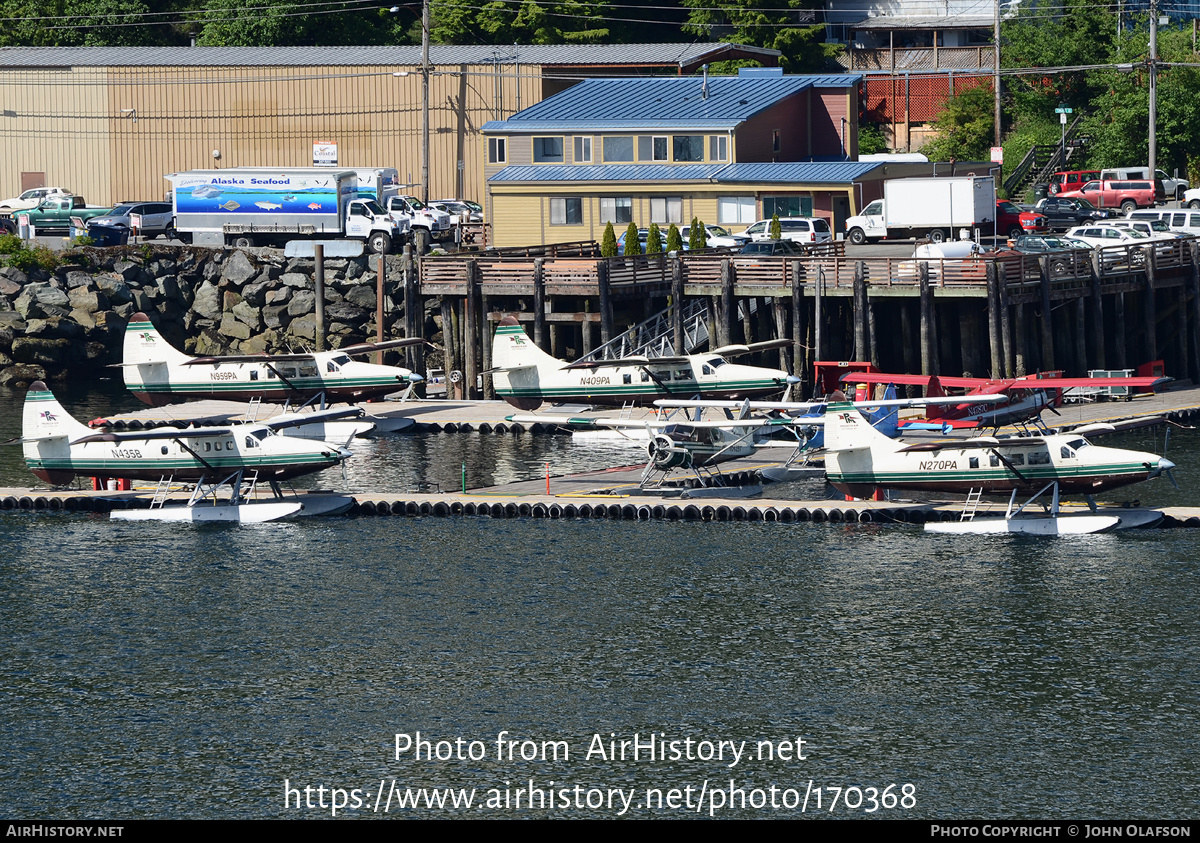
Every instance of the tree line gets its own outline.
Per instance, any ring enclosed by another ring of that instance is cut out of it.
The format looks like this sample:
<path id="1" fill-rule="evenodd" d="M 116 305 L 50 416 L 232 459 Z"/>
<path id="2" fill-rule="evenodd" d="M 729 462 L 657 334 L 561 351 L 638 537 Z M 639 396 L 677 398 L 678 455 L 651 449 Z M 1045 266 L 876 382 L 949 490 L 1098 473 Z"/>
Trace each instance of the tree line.
<path id="1" fill-rule="evenodd" d="M 320 46 L 420 44 L 422 3 L 408 2 L 399 5 L 355 0 L 70 0 L 0 0 L 0 46 Z M 807 72 L 831 69 L 829 61 L 839 47 L 824 44 L 824 25 L 814 23 L 814 11 L 823 8 L 819 0 L 528 0 L 431 0 L 431 43 L 470 45 L 659 43 L 709 41 L 727 41 L 781 50 L 781 63 L 788 72 Z"/>

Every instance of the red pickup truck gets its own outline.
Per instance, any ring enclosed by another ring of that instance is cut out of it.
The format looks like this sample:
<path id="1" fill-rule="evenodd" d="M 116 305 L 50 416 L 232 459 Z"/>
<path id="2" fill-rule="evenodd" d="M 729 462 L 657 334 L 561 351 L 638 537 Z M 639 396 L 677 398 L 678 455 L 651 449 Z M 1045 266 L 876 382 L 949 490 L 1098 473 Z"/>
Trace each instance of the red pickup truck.
<path id="1" fill-rule="evenodd" d="M 1086 199 L 1099 208 L 1120 208 L 1122 214 L 1126 214 L 1137 208 L 1154 207 L 1158 199 L 1155 182 L 1149 180 L 1107 181 L 1094 180 L 1088 182 L 1076 191 L 1065 191 L 1059 194 L 1060 198 L 1076 197 Z"/>

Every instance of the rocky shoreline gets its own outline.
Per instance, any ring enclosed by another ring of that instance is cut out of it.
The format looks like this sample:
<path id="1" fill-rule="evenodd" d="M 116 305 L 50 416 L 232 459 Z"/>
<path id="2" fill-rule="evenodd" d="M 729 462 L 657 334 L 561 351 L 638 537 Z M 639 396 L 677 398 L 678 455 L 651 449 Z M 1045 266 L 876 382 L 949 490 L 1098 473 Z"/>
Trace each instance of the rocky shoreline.
<path id="1" fill-rule="evenodd" d="M 55 269 L 0 267 L 0 385 L 20 387 L 38 379 L 58 382 L 121 363 L 124 330 L 133 313 L 143 310 L 171 343 L 195 355 L 273 352 L 314 348 L 315 340 L 314 260 L 288 257 L 276 249 L 227 250 L 148 245 L 115 248 L 79 247 L 62 256 L 64 262 Z M 326 347 L 335 348 L 375 338 L 376 257 L 325 259 Z M 384 337 L 402 336 L 403 255 L 386 256 Z"/>

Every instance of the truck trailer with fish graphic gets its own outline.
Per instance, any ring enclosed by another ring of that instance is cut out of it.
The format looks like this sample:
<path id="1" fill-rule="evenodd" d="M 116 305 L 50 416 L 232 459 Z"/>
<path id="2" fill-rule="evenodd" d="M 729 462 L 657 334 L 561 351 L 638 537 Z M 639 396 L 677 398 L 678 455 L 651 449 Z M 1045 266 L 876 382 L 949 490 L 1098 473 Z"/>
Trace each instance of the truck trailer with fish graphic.
<path id="1" fill-rule="evenodd" d="M 200 246 L 282 246 L 287 240 L 348 238 L 365 241 L 372 252 L 383 254 L 402 244 L 408 228 L 400 225 L 374 200 L 359 197 L 355 171 L 318 168 L 276 169 L 241 167 L 209 170 L 196 170 L 165 176 L 171 182 L 176 231 L 184 240 Z"/>

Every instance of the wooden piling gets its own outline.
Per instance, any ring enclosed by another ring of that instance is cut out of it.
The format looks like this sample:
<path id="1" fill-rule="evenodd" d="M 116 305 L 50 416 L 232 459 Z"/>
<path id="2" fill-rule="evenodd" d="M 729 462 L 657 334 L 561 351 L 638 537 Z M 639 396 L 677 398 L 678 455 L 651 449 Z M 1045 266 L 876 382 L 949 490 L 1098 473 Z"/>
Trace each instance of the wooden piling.
<path id="1" fill-rule="evenodd" d="M 609 259 L 600 261 L 597 266 L 597 275 L 599 295 L 599 302 L 601 325 L 601 345 L 605 344 L 613 339 L 613 313 L 610 290 L 609 270 L 610 264 Z"/>
<path id="2" fill-rule="evenodd" d="M 671 292 L 674 354 L 679 355 L 685 354 L 684 317 L 684 283 L 683 266 L 678 254 L 674 254 L 670 257 L 671 279 Z"/>
<path id="3" fill-rule="evenodd" d="M 1185 288 L 1190 308 L 1189 332 L 1190 352 L 1188 373 L 1193 382 L 1200 382 L 1200 243 L 1193 241 L 1188 245 L 1191 257 L 1191 272 Z"/>
<path id="4" fill-rule="evenodd" d="M 791 336 L 795 344 L 793 350 L 794 367 L 793 374 L 805 379 L 808 367 L 806 357 L 807 329 L 806 310 L 803 305 L 803 287 L 801 283 L 801 264 L 798 260 L 792 262 L 792 277 L 793 281 L 791 305 L 792 315 L 791 324 L 792 332 Z"/>
<path id="5" fill-rule="evenodd" d="M 325 291 L 324 262 L 323 244 L 317 243 L 314 246 L 314 282 L 315 304 L 315 349 L 319 352 L 325 350 L 325 311 L 324 307 Z"/>
<path id="6" fill-rule="evenodd" d="M 997 273 L 996 261 L 988 261 L 986 268 L 988 335 L 990 354 L 990 378 L 997 379 L 1004 377 L 1003 348 L 1000 319 L 1000 299 L 999 286 L 1000 280 Z M 962 332 L 962 347 L 965 355 L 970 344 L 967 333 Z"/>
<path id="7" fill-rule="evenodd" d="M 722 261 L 720 272 L 721 284 L 721 290 L 719 310 L 720 334 L 722 345 L 733 344 L 733 338 L 734 298 L 735 272 L 731 261 L 727 259 Z"/>
<path id="8" fill-rule="evenodd" d="M 1013 377 L 1015 370 L 1015 352 L 1010 302 L 1007 279 L 1007 264 L 1001 262 L 997 267 L 997 278 L 998 286 L 1003 377 Z"/>
<path id="9" fill-rule="evenodd" d="M 920 327 L 921 371 L 923 375 L 939 375 L 938 367 L 934 303 L 933 292 L 930 282 L 928 262 L 922 261 L 918 263 L 919 279 Z"/>
<path id="10" fill-rule="evenodd" d="M 464 395 L 469 398 L 478 397 L 477 377 L 479 370 L 477 362 L 482 333 L 478 330 L 480 287 L 478 263 L 475 259 L 467 262 L 467 280 L 466 295 L 463 299 L 463 321 Z"/>
<path id="11" fill-rule="evenodd" d="M 1085 376 L 1088 368 L 1087 362 L 1086 331 L 1086 303 L 1084 297 L 1075 298 L 1074 307 L 1075 316 L 1074 345 L 1074 365 L 1076 370 L 1073 375 L 1080 376 Z"/>
<path id="12" fill-rule="evenodd" d="M 1090 280 L 1089 303 L 1091 314 L 1091 333 L 1093 351 L 1090 359 L 1095 365 L 1089 368 L 1106 369 L 1106 340 L 1104 310 L 1100 268 L 1100 256 L 1094 250 L 1091 255 L 1090 266 Z"/>
<path id="13" fill-rule="evenodd" d="M 854 268 L 853 286 L 854 360 L 859 361 L 865 361 L 869 359 L 868 331 L 868 306 L 865 262 L 857 261 Z"/>
<path id="14" fill-rule="evenodd" d="M 539 257 L 534 259 L 534 266 L 532 279 L 534 296 L 534 343 L 544 351 L 548 351 L 548 339 L 546 327 L 546 303 L 544 277 L 544 258 Z"/>
<path id="15" fill-rule="evenodd" d="M 1143 297 L 1143 320 L 1145 335 L 1145 361 L 1159 360 L 1157 332 L 1156 281 L 1157 269 L 1153 247 L 1145 247 L 1145 285 Z"/>
<path id="16" fill-rule="evenodd" d="M 1052 328 L 1052 311 L 1050 294 L 1051 289 L 1049 256 L 1041 256 L 1039 262 L 1041 276 L 1040 281 L 1041 305 L 1042 311 L 1040 323 L 1041 333 L 1042 358 L 1040 369 L 1045 370 L 1055 370 L 1054 336 Z"/>

